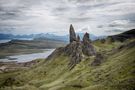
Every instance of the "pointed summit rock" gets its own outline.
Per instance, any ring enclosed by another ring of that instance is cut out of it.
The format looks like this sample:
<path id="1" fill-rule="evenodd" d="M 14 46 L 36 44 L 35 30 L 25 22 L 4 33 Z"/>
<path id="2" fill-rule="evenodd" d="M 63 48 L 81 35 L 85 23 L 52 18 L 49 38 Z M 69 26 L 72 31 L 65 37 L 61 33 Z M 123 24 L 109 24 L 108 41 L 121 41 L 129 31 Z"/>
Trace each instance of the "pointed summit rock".
<path id="1" fill-rule="evenodd" d="M 69 29 L 70 35 L 70 43 L 74 41 L 76 41 L 76 35 L 73 27 L 71 23 L 70 27 L 70 31 Z"/>

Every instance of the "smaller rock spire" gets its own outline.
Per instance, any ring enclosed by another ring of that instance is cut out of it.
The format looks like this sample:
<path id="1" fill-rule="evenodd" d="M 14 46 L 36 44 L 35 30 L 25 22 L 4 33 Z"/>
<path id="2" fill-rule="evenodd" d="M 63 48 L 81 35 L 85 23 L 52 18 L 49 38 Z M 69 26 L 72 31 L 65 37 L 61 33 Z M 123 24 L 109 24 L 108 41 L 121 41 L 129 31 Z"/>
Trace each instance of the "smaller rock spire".
<path id="1" fill-rule="evenodd" d="M 83 53 L 88 56 L 91 56 L 96 54 L 96 52 L 92 44 L 91 45 L 91 41 L 89 37 L 89 33 L 86 32 L 83 38 Z"/>
<path id="2" fill-rule="evenodd" d="M 69 29 L 70 35 L 70 43 L 77 40 L 76 37 L 76 36 L 73 25 L 71 23 L 70 27 L 70 31 Z"/>
<path id="3" fill-rule="evenodd" d="M 91 42 L 89 35 L 90 34 L 86 32 L 84 35 L 83 40 L 84 44 L 86 42 Z"/>

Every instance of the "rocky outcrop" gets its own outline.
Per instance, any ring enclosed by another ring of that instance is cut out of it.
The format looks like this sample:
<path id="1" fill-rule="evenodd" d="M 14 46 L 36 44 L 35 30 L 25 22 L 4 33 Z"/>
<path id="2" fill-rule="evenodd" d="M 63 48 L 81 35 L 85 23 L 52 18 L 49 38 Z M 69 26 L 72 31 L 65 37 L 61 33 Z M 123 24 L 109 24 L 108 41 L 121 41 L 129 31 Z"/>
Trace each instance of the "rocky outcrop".
<path id="1" fill-rule="evenodd" d="M 70 56 L 70 60 L 69 65 L 70 69 L 71 69 L 82 60 L 82 54 L 83 56 L 82 50 L 82 46 L 81 42 L 79 42 L 73 41 L 73 42 L 69 44 L 65 47 L 65 51 L 66 55 Z"/>
<path id="2" fill-rule="evenodd" d="M 93 66 L 99 66 L 103 60 L 104 58 L 102 54 L 101 53 L 97 53 L 95 58 L 93 62 L 90 64 Z"/>
<path id="3" fill-rule="evenodd" d="M 87 33 L 86 32 L 83 38 L 83 41 L 80 40 L 80 36 L 78 35 L 76 38 L 76 34 L 72 25 L 70 25 L 70 31 L 69 29 L 70 35 L 70 43 L 65 47 L 61 48 L 57 48 L 48 58 L 48 59 L 58 57 L 56 56 L 60 56 L 59 55 L 64 53 L 66 55 L 70 57 L 69 66 L 70 70 L 71 69 L 82 60 L 84 56 L 94 56 L 92 55 L 96 56 L 96 52 L 93 46 L 89 37 L 89 34 Z"/>
<path id="4" fill-rule="evenodd" d="M 83 38 L 83 47 L 82 52 L 83 50 L 84 55 L 91 56 L 96 54 L 96 52 L 92 44 L 91 45 L 91 40 L 90 40 L 88 32 L 87 34 L 86 32 Z"/>
<path id="5" fill-rule="evenodd" d="M 69 62 L 70 69 L 71 69 L 83 59 L 83 56 L 91 56 L 96 55 L 96 52 L 93 46 L 89 37 L 89 34 L 87 33 L 86 32 L 83 38 L 83 41 L 80 40 L 80 36 L 78 35 L 76 38 L 76 34 L 72 25 L 70 25 L 70 43 L 65 47 L 65 51 L 64 49 L 66 55 L 70 56 L 70 64 Z"/>
<path id="6" fill-rule="evenodd" d="M 70 31 L 69 29 L 70 35 L 70 43 L 73 43 L 71 42 L 76 41 L 76 35 L 73 27 L 71 23 L 70 27 Z"/>
<path id="7" fill-rule="evenodd" d="M 89 33 L 86 32 L 83 38 L 83 43 L 89 42 L 90 44 L 91 42 L 91 41 L 89 37 Z"/>

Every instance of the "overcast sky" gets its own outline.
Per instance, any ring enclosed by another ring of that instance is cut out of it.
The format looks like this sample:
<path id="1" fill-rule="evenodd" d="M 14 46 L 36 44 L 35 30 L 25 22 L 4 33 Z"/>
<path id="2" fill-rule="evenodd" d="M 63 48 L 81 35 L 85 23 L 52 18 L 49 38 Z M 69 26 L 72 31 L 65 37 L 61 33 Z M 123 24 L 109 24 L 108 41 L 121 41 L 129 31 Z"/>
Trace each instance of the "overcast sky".
<path id="1" fill-rule="evenodd" d="M 71 24 L 73 24 L 74 28 L 75 28 L 76 32 L 88 32 L 97 35 L 105 35 L 116 34 L 130 29 L 135 28 L 135 0 L 0 0 L 0 33 L 6 33 L 21 34 L 42 33 L 52 33 L 60 35 L 63 35 L 68 34 L 69 26 Z"/>

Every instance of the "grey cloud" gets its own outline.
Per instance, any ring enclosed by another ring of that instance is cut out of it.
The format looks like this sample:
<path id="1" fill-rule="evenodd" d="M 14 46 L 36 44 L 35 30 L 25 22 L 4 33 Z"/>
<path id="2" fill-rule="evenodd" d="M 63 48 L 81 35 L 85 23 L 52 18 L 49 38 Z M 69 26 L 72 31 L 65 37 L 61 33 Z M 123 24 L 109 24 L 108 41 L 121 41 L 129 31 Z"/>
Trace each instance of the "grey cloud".
<path id="1" fill-rule="evenodd" d="M 124 24 L 109 24 L 108 27 L 115 27 L 124 26 Z"/>
<path id="2" fill-rule="evenodd" d="M 99 26 L 96 27 L 98 28 L 103 28 L 104 26 L 103 25 L 99 25 Z"/>
<path id="3" fill-rule="evenodd" d="M 76 17 L 72 18 L 68 18 L 69 21 L 74 22 L 85 22 L 91 20 L 91 18 L 89 17 Z"/>
<path id="4" fill-rule="evenodd" d="M 13 19 L 17 19 L 15 18 L 19 17 L 19 13 L 17 12 L 12 11 L 8 12 L 4 11 L 5 12 L 0 13 L 0 19 L 2 20 Z"/>
<path id="5" fill-rule="evenodd" d="M 86 27 L 84 28 L 82 28 L 81 31 L 88 31 L 88 28 Z"/>
<path id="6" fill-rule="evenodd" d="M 133 13 L 129 13 L 122 16 L 121 17 L 122 19 L 126 19 L 132 21 L 130 22 L 135 22 L 135 12 Z"/>
<path id="7" fill-rule="evenodd" d="M 66 12 L 70 12 L 71 8 L 70 7 L 66 7 L 65 5 L 65 7 L 59 6 L 57 7 L 52 9 L 51 11 L 53 16 L 61 16 L 65 14 Z"/>
<path id="8" fill-rule="evenodd" d="M 115 29 L 113 30 L 107 30 L 104 32 L 111 33 L 120 33 L 124 31 L 125 30 Z"/>
<path id="9" fill-rule="evenodd" d="M 24 7 L 10 7 L 12 8 L 8 7 L 0 7 L 0 19 L 3 20 L 15 19 L 13 20 L 23 18 L 25 16 L 23 12 Z"/>
<path id="10" fill-rule="evenodd" d="M 58 7 L 53 10 L 55 11 L 62 12 L 67 11 L 70 9 L 67 7 Z"/>
<path id="11" fill-rule="evenodd" d="M 119 2 L 114 2 L 110 3 L 102 3 L 92 4 L 88 5 L 90 4 L 82 4 L 77 6 L 77 9 L 82 10 L 88 10 L 98 8 L 104 8 L 108 6 L 115 5 L 119 4 Z"/>
<path id="12" fill-rule="evenodd" d="M 96 0 L 68 0 L 69 2 L 78 3 L 87 3 L 95 1 Z"/>
<path id="13" fill-rule="evenodd" d="M 118 32 L 120 30 L 116 30 L 118 27 L 127 29 L 133 27 L 135 24 L 135 11 L 130 9 L 133 9 L 127 6 L 129 6 L 134 7 L 135 1 L 133 0 L 106 0 L 13 0 L 0 0 L 0 24 L 1 28 L 5 28 L 3 27 L 10 29 L 11 26 L 11 30 L 15 29 L 16 32 L 19 28 L 20 26 L 20 31 L 25 29 L 27 33 L 28 32 L 28 28 L 35 31 L 36 32 L 46 32 L 49 30 L 52 32 L 57 32 L 61 30 L 65 30 L 66 33 L 65 27 L 66 28 L 67 28 L 67 24 L 73 23 L 78 27 L 80 27 L 76 29 L 78 29 L 81 27 L 88 26 L 92 29 L 89 29 L 96 34 L 100 34 L 102 32 L 98 30 L 101 29 L 104 31 L 107 30 L 114 30 L 114 32 Z M 110 23 L 116 20 L 129 20 L 129 22 L 125 24 L 114 23 Z M 122 11 L 124 7 L 125 5 L 127 10 L 128 11 Z M 109 32 L 112 33 L 113 31 Z M 88 28 L 87 31 L 89 31 Z"/>

